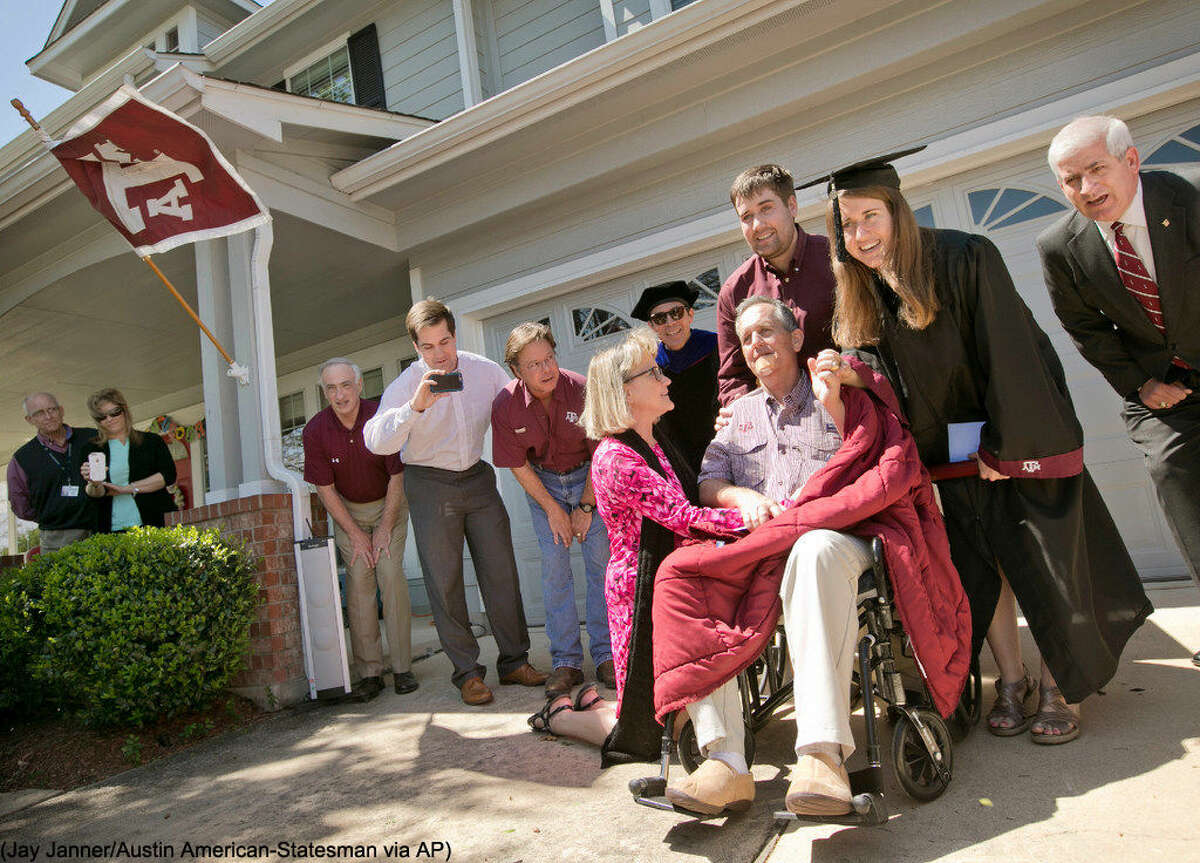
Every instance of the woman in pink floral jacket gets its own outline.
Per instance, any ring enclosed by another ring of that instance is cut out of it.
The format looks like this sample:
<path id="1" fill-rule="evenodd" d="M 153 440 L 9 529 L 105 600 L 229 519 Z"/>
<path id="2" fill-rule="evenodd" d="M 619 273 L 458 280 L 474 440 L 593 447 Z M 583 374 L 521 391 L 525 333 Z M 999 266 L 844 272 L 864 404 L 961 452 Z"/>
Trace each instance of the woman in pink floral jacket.
<path id="1" fill-rule="evenodd" d="M 611 554 L 606 574 L 606 596 L 617 684 L 617 704 L 613 706 L 586 687 L 573 703 L 568 695 L 554 700 L 530 720 L 536 730 L 546 730 L 602 745 L 605 763 L 656 759 L 661 731 L 652 715 L 652 675 L 650 651 L 650 593 L 657 564 L 677 546 L 691 539 L 732 538 L 745 533 L 739 510 L 696 507 L 696 480 L 672 442 L 656 434 L 655 422 L 674 406 L 669 396 L 669 382 L 656 363 L 658 341 L 647 328 L 632 331 L 620 344 L 596 355 L 590 362 L 582 423 L 589 437 L 600 441 L 592 460 L 592 481 L 599 511 L 609 533 Z"/>

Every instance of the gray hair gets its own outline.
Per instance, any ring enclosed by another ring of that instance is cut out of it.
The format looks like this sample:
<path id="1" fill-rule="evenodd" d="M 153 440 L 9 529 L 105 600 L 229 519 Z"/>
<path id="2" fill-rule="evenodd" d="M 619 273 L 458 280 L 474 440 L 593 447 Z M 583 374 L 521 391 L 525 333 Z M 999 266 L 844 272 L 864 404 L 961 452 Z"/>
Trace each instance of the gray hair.
<path id="1" fill-rule="evenodd" d="M 791 308 L 779 299 L 760 295 L 753 295 L 742 300 L 736 308 L 735 315 L 735 331 L 740 341 L 741 337 L 740 322 L 743 314 L 753 307 L 760 305 L 768 305 L 772 307 L 775 319 L 785 331 L 790 333 L 799 329 L 799 324 Z"/>
<path id="2" fill-rule="evenodd" d="M 335 357 L 325 361 L 320 367 L 318 375 L 318 385 L 323 388 L 324 385 L 323 376 L 324 371 L 334 366 L 343 365 L 348 366 L 354 373 L 356 382 L 361 384 L 363 381 L 363 376 L 360 367 L 350 359 L 342 357 Z"/>
<path id="3" fill-rule="evenodd" d="M 1103 138 L 1108 153 L 1119 159 L 1135 144 L 1129 129 L 1125 122 L 1117 118 L 1105 115 L 1078 117 L 1070 122 L 1055 135 L 1050 144 L 1047 153 L 1048 164 L 1057 177 L 1057 164 L 1060 159 Z"/>
<path id="4" fill-rule="evenodd" d="M 61 406 L 60 402 L 54 394 L 47 392 L 34 392 L 24 396 L 21 401 L 22 405 L 23 415 L 27 417 L 31 415 L 28 406 L 28 401 L 39 396 L 44 396 L 52 400 L 55 406 Z"/>

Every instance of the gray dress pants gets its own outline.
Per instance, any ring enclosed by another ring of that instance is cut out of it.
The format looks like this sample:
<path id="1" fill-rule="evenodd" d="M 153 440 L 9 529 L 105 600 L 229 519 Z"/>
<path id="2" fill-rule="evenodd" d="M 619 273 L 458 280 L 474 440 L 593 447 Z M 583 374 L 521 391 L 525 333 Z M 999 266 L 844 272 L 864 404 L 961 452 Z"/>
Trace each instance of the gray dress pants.
<path id="1" fill-rule="evenodd" d="M 497 489 L 494 469 L 482 460 L 463 472 L 407 464 L 403 475 L 414 535 L 425 583 L 441 645 L 453 666 L 452 682 L 460 688 L 469 677 L 484 677 L 485 669 L 478 661 L 479 647 L 470 627 L 463 575 L 463 541 L 469 546 L 488 621 L 498 647 L 497 673 L 502 677 L 528 662 L 529 640 L 512 543 L 509 518 Z"/>
<path id="2" fill-rule="evenodd" d="M 1122 414 L 1132 441 L 1142 451 L 1168 524 L 1196 583 L 1200 588 L 1200 393 L 1189 380 L 1185 385 L 1193 386 L 1193 393 L 1173 408 L 1162 410 L 1150 410 L 1138 399 L 1127 399 Z"/>

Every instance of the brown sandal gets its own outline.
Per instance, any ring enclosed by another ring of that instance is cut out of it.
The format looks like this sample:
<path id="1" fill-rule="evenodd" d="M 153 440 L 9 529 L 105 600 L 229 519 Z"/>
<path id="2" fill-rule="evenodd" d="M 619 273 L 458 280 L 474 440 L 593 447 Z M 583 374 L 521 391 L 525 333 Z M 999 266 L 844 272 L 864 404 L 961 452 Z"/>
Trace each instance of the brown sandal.
<path id="1" fill-rule="evenodd" d="M 1004 683 L 1002 678 L 997 678 L 995 683 L 996 691 L 996 699 L 987 717 L 989 733 L 1004 737 L 1021 734 L 1031 725 L 1032 717 L 1025 711 L 1025 703 L 1035 691 L 1035 684 L 1026 671 L 1020 681 L 1012 683 Z M 1009 724 L 1005 725 L 994 724 L 994 720 L 1007 720 Z"/>
<path id="2" fill-rule="evenodd" d="M 1058 687 L 1039 688 L 1039 703 L 1037 711 L 1032 720 L 1032 726 L 1041 726 L 1043 730 L 1039 731 L 1031 728 L 1031 737 L 1035 743 L 1046 745 L 1055 745 L 1069 742 L 1077 738 L 1080 733 L 1079 717 L 1070 710 Z M 1047 729 L 1057 729 L 1059 733 L 1048 733 Z"/>

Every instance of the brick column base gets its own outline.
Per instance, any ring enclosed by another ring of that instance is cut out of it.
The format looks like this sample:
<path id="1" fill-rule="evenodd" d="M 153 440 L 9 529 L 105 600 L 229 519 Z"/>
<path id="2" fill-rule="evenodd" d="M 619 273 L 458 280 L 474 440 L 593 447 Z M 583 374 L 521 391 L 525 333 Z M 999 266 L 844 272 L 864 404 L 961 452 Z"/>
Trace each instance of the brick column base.
<path id="1" fill-rule="evenodd" d="M 256 558 L 259 595 L 256 620 L 251 624 L 247 667 L 236 677 L 228 688 L 270 710 L 304 701 L 308 694 L 308 684 L 304 669 L 290 494 L 268 494 L 246 497 L 167 514 L 167 526 L 178 524 L 217 529 Z"/>

